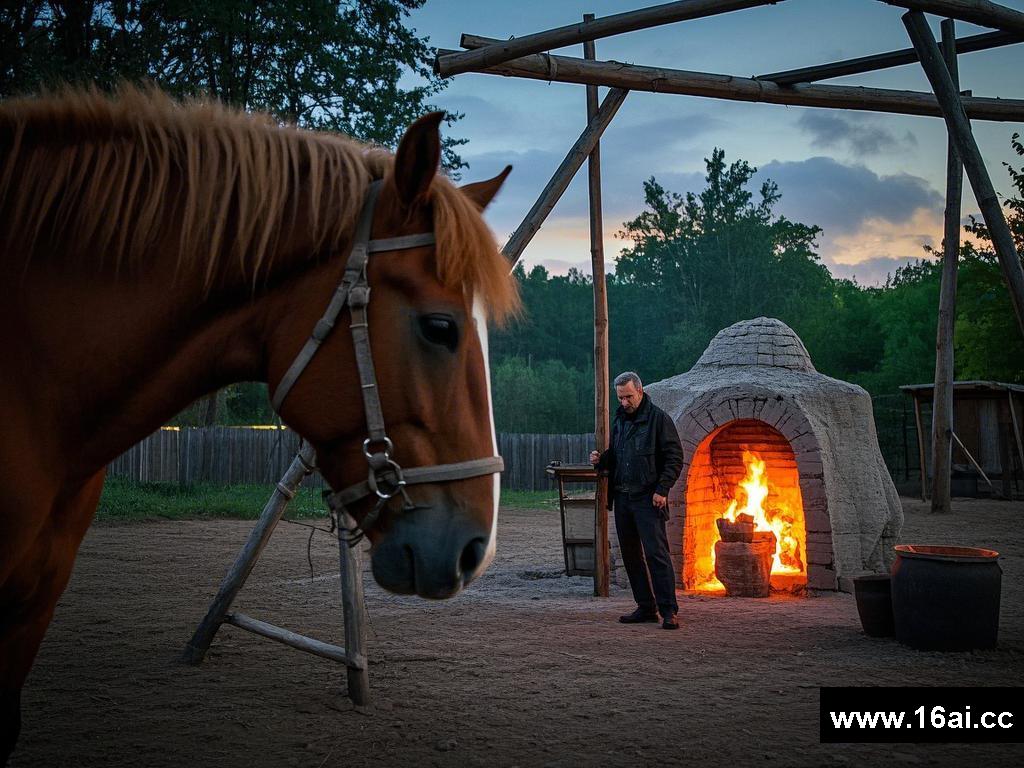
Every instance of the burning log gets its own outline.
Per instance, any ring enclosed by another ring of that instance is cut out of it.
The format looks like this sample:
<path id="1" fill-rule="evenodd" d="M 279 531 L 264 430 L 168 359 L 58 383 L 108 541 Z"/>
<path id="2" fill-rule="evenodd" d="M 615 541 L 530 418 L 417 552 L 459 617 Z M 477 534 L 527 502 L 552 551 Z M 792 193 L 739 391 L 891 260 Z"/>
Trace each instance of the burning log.
<path id="1" fill-rule="evenodd" d="M 724 585 L 727 595 L 741 597 L 768 597 L 770 590 L 770 578 L 774 553 L 776 548 L 776 536 L 770 531 L 752 532 L 753 540 L 749 542 L 719 540 L 715 545 L 715 573 L 720 582 Z"/>
<path id="2" fill-rule="evenodd" d="M 737 515 L 735 522 L 723 516 L 715 521 L 722 541 L 731 542 L 744 542 L 749 543 L 754 540 L 755 526 L 754 517 L 749 514 L 742 513 Z"/>

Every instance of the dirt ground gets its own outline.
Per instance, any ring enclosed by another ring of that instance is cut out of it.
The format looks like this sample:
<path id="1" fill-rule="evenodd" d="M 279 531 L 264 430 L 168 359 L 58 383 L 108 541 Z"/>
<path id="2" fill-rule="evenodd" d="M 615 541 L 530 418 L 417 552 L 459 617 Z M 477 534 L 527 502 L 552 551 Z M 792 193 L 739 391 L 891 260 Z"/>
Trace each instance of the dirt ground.
<path id="1" fill-rule="evenodd" d="M 1021 765 L 1024 745 L 823 745 L 818 743 L 818 687 L 822 685 L 1024 685 L 1024 504 L 959 499 L 950 518 L 933 518 L 919 501 L 904 499 L 907 518 L 902 541 L 990 546 L 1002 552 L 1003 583 L 1000 647 L 992 652 L 925 654 L 862 634 L 851 595 L 822 592 L 803 599 L 736 599 L 680 596 L 682 629 L 668 633 L 655 624 L 628 626 L 615 622 L 633 603 L 622 589 L 606 600 L 594 598 L 590 579 L 561 575 L 560 530 L 555 510 L 502 511 L 497 560 L 486 575 L 453 601 L 435 603 L 386 594 L 368 580 L 373 707 L 356 711 L 344 696 L 344 668 L 227 626 L 222 629 L 204 665 L 192 668 L 175 661 L 252 524 L 232 521 L 94 526 L 83 545 L 71 584 L 63 597 L 24 694 L 24 731 L 11 766 L 314 766 L 628 766 L 698 763 L 703 766 Z M 314 538 L 312 583 L 306 559 L 307 530 L 282 524 L 236 604 L 240 611 L 333 642 L 342 642 L 336 550 L 326 535 Z"/>

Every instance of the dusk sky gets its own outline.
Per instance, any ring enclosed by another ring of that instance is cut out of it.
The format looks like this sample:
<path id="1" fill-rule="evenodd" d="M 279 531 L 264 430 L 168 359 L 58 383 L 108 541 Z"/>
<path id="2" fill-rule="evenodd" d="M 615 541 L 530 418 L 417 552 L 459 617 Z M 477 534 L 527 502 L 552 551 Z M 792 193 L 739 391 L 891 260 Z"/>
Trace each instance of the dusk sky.
<path id="1" fill-rule="evenodd" d="M 777 211 L 796 221 L 822 226 L 818 252 L 833 274 L 876 285 L 898 266 L 924 255 L 923 244 L 940 245 L 945 181 L 946 135 L 942 119 L 746 103 L 685 96 L 633 92 L 628 97 L 601 141 L 606 259 L 610 271 L 624 242 L 615 237 L 623 223 L 643 210 L 643 180 L 654 175 L 664 187 L 679 193 L 703 189 L 704 160 L 716 146 L 725 149 L 727 162 L 743 158 L 781 186 L 782 198 Z M 687 70 L 748 76 L 910 47 L 899 9 L 873 0 L 785 0 L 778 4 L 596 40 L 597 58 Z M 509 162 L 515 169 L 487 216 L 502 245 L 524 216 L 585 125 L 585 87 L 470 73 L 456 76 L 433 104 L 466 114 L 451 133 L 471 140 L 460 151 L 471 167 L 462 171 L 466 182 L 489 178 Z M 468 0 L 430 0 L 407 21 L 437 47 L 457 49 L 461 32 L 497 37 L 519 36 L 578 21 L 586 11 L 603 16 L 654 4 L 633 0 L 518 0 L 514 2 L 472 2 Z M 524 255 L 526 266 L 541 263 L 557 275 L 574 265 L 590 271 L 586 171 L 584 166 Z M 960 56 L 961 87 L 979 96 L 1023 98 L 1024 44 Z M 1006 195 L 1011 189 L 1003 163 L 1021 164 L 1009 145 L 1012 132 L 1024 132 L 1022 124 L 975 121 L 973 127 L 997 191 Z M 919 64 L 826 82 L 925 91 L 931 90 Z M 978 210 L 965 178 L 964 217 Z M 958 37 L 991 30 L 957 22 Z M 1024 0 L 1002 0 L 1004 5 L 1024 11 Z M 582 56 L 581 45 L 559 51 L 565 55 Z M 928 16 L 937 37 L 939 20 Z"/>

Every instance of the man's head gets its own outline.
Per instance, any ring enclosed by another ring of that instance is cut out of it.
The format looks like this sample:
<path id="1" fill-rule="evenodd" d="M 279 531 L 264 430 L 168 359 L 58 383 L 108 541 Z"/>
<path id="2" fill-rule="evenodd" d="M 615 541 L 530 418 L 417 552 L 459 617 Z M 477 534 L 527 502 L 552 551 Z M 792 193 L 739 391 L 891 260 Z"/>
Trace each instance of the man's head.
<path id="1" fill-rule="evenodd" d="M 643 400 L 643 387 L 640 377 L 634 372 L 628 371 L 620 374 L 615 378 L 614 383 L 617 398 L 624 411 L 629 414 L 635 413 Z"/>

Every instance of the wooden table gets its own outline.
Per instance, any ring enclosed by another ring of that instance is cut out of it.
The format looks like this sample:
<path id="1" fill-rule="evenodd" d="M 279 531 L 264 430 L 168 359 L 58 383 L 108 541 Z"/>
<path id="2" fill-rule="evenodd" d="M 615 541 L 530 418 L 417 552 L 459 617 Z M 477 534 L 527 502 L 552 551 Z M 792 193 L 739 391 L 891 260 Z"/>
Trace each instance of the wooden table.
<path id="1" fill-rule="evenodd" d="M 562 464 L 553 462 L 546 467 L 546 473 L 557 480 L 566 574 L 570 575 L 593 576 L 595 559 L 596 495 L 597 471 L 591 464 Z M 577 493 L 570 495 L 565 488 L 580 484 L 588 484 L 593 486 L 590 493 Z"/>

